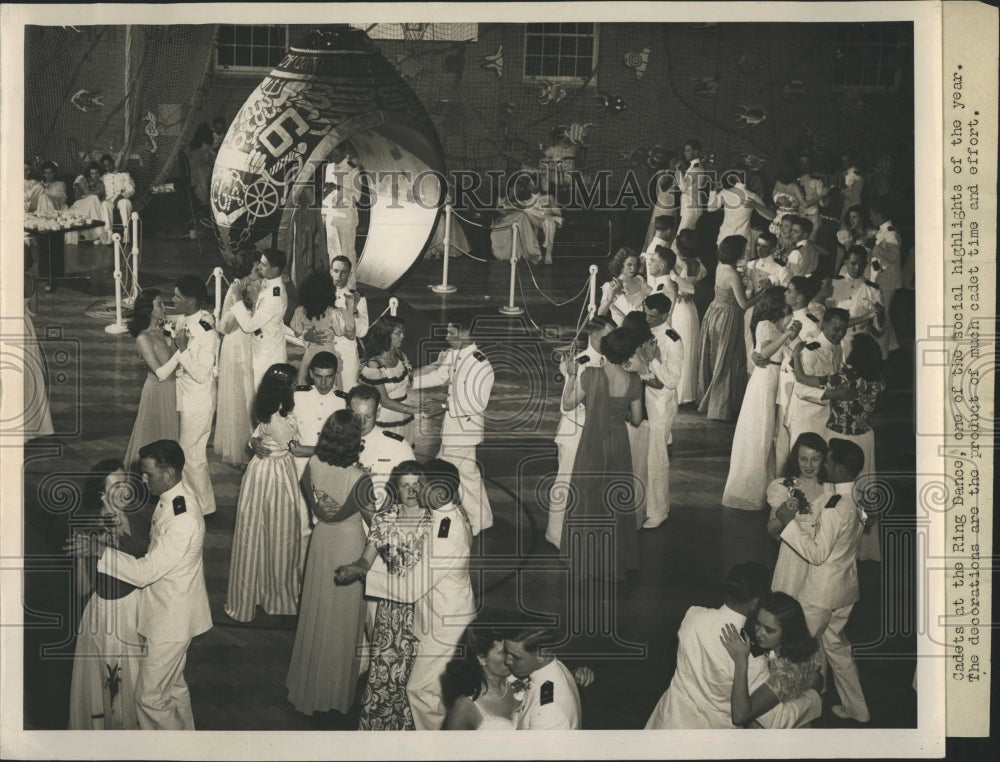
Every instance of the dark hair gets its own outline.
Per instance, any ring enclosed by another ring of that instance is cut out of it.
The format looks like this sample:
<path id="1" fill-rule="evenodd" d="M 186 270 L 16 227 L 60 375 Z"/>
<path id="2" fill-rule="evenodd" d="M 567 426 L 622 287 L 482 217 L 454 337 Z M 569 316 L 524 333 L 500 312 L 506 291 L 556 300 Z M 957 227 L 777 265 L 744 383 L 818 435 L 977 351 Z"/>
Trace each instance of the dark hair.
<path id="1" fill-rule="evenodd" d="M 724 585 L 726 600 L 745 604 L 759 598 L 769 590 L 771 574 L 766 567 L 754 562 L 746 562 L 732 566 L 729 570 Z"/>
<path id="2" fill-rule="evenodd" d="M 392 503 L 397 503 L 400 499 L 398 484 L 399 480 L 402 476 L 411 475 L 423 476 L 424 470 L 422 466 L 415 460 L 404 460 L 396 465 L 392 470 L 386 484 L 386 489 L 389 494 Z"/>
<path id="3" fill-rule="evenodd" d="M 357 462 L 361 447 L 361 425 L 358 417 L 348 410 L 338 410 L 331 415 L 324 424 L 314 450 L 315 456 L 323 463 L 343 468 L 350 466 Z"/>
<path id="4" fill-rule="evenodd" d="M 863 262 L 867 262 L 869 257 L 869 252 L 864 246 L 858 245 L 854 245 L 848 249 L 845 259 L 848 259 L 853 256 L 857 256 L 861 258 Z"/>
<path id="5" fill-rule="evenodd" d="M 797 179 L 798 171 L 797 164 L 787 159 L 780 164 L 776 172 L 776 177 L 778 181 L 784 184 L 794 184 Z"/>
<path id="6" fill-rule="evenodd" d="M 632 355 L 634 351 L 632 332 L 623 327 L 619 327 L 602 337 L 599 350 L 609 363 L 620 365 L 628 360 Z"/>
<path id="7" fill-rule="evenodd" d="M 173 440 L 164 439 L 152 442 L 140 448 L 138 455 L 139 460 L 151 459 L 157 468 L 172 468 L 179 479 L 185 464 L 185 458 L 184 453 L 179 444 Z"/>
<path id="8" fill-rule="evenodd" d="M 624 316 L 621 330 L 626 331 L 629 337 L 629 348 L 628 357 L 631 357 L 637 348 L 653 337 L 651 330 L 644 312 L 640 310 L 634 310 Z"/>
<path id="9" fill-rule="evenodd" d="M 100 165 L 96 162 L 91 162 L 86 165 L 84 172 L 85 177 L 92 169 L 96 169 L 99 173 L 103 171 Z"/>
<path id="10" fill-rule="evenodd" d="M 612 259 L 608 263 L 607 268 L 610 274 L 614 277 L 620 277 L 626 260 L 631 257 L 638 258 L 638 253 L 633 249 L 626 247 L 622 247 L 616 253 Z"/>
<path id="11" fill-rule="evenodd" d="M 474 701 L 481 695 L 486 681 L 485 671 L 479 661 L 479 657 L 485 657 L 497 643 L 502 643 L 504 638 L 501 631 L 491 628 L 475 628 L 471 626 L 465 630 L 458 653 L 459 657 L 452 660 L 447 666 L 442 681 L 444 704 L 449 708 L 459 696 L 465 696 Z"/>
<path id="12" fill-rule="evenodd" d="M 449 310 L 447 314 L 445 325 L 454 325 L 461 329 L 471 332 L 474 319 L 472 313 L 466 310 Z"/>
<path id="13" fill-rule="evenodd" d="M 786 314 L 787 307 L 785 300 L 786 288 L 781 286 L 771 286 L 765 292 L 760 302 L 756 305 L 753 315 L 753 322 L 768 321 L 776 322 Z"/>
<path id="14" fill-rule="evenodd" d="M 660 257 L 671 271 L 676 265 L 677 255 L 673 249 L 669 247 L 657 245 L 652 253 L 652 255 Z"/>
<path id="15" fill-rule="evenodd" d="M 212 145 L 214 140 L 211 126 L 206 122 L 202 122 L 197 126 L 190 144 L 191 150 L 196 150 L 203 145 Z"/>
<path id="16" fill-rule="evenodd" d="M 348 267 L 348 271 L 353 270 L 353 264 L 349 258 L 343 255 L 337 255 L 330 260 L 330 266 L 332 267 L 333 263 L 338 262 L 346 263 Z"/>
<path id="17" fill-rule="evenodd" d="M 781 629 L 780 657 L 799 664 L 806 662 L 816 653 L 818 646 L 816 639 L 810 635 L 801 604 L 785 592 L 768 592 L 759 598 L 757 611 L 767 611 L 777 619 Z M 746 631 L 753 632 L 752 626 Z"/>
<path id="18" fill-rule="evenodd" d="M 254 401 L 253 411 L 255 420 L 259 423 L 268 423 L 274 413 L 278 413 L 283 417 L 294 409 L 294 397 L 291 384 L 296 375 L 296 369 L 291 365 L 284 363 L 271 365 L 265 373 L 260 383 Z"/>
<path id="19" fill-rule="evenodd" d="M 792 225 L 798 225 L 807 236 L 812 233 L 814 226 L 811 220 L 802 216 L 794 218 Z"/>
<path id="20" fill-rule="evenodd" d="M 857 204 L 849 207 L 845 216 L 849 216 L 853 212 L 857 213 L 860 217 L 862 223 L 866 225 L 870 224 L 870 220 L 868 216 L 868 210 L 863 204 Z"/>
<path id="21" fill-rule="evenodd" d="M 133 308 L 132 314 L 127 324 L 128 330 L 132 337 L 137 337 L 140 333 L 148 328 L 150 324 L 154 300 L 161 295 L 159 291 L 155 289 L 143 289 L 136 298 Z"/>
<path id="22" fill-rule="evenodd" d="M 772 233 L 768 231 L 764 231 L 758 234 L 758 241 L 765 241 L 772 244 L 777 245 L 777 237 Z"/>
<path id="23" fill-rule="evenodd" d="M 300 302 L 308 319 L 315 319 L 320 317 L 330 308 L 336 306 L 336 288 L 329 273 L 318 271 L 310 274 L 303 283 L 300 290 Z"/>
<path id="24" fill-rule="evenodd" d="M 718 247 L 718 261 L 724 264 L 731 265 L 736 263 L 744 253 L 747 245 L 747 239 L 739 235 L 732 235 L 724 238 L 720 243 Z"/>
<path id="25" fill-rule="evenodd" d="M 822 284 L 821 280 L 806 276 L 795 276 L 790 279 L 790 285 L 794 287 L 796 292 L 801 296 L 805 297 L 806 303 L 811 302 L 818 294 L 821 288 Z"/>
<path id="26" fill-rule="evenodd" d="M 435 457 L 424 464 L 425 493 L 435 492 L 443 490 L 440 494 L 443 503 L 459 503 L 460 479 L 458 469 L 451 462 Z"/>
<path id="27" fill-rule="evenodd" d="M 307 369 L 310 372 L 315 369 L 330 369 L 336 372 L 339 366 L 338 360 L 335 354 L 327 351 L 320 351 L 313 355 Z"/>
<path id="28" fill-rule="evenodd" d="M 870 336 L 866 334 L 858 334 L 853 337 L 852 346 L 847 361 L 858 373 L 860 377 L 869 382 L 881 380 L 883 376 L 883 363 L 881 350 L 877 342 Z"/>
<path id="29" fill-rule="evenodd" d="M 43 171 L 50 168 L 53 172 L 56 172 L 58 168 L 57 168 L 56 164 L 51 161 L 45 161 L 39 165 L 39 171 Z"/>
<path id="30" fill-rule="evenodd" d="M 269 248 L 261 251 L 259 256 L 266 256 L 270 265 L 277 268 L 280 272 L 284 270 L 288 262 L 288 257 L 286 252 L 280 249 Z"/>
<path id="31" fill-rule="evenodd" d="M 654 219 L 654 230 L 667 230 L 675 228 L 675 222 L 672 216 L 663 214 L 665 215 L 657 215 Z"/>
<path id="32" fill-rule="evenodd" d="M 356 399 L 372 401 L 378 406 L 381 400 L 379 392 L 372 386 L 364 384 L 358 384 L 348 392 L 347 405 L 349 406 Z"/>
<path id="33" fill-rule="evenodd" d="M 829 308 L 823 316 L 822 325 L 825 326 L 835 318 L 839 319 L 849 324 L 850 319 L 850 314 L 846 309 L 840 308 Z"/>
<path id="34" fill-rule="evenodd" d="M 669 313 L 672 305 L 670 298 L 665 294 L 661 292 L 656 292 L 647 296 L 643 302 L 645 306 L 661 314 L 665 314 Z"/>
<path id="35" fill-rule="evenodd" d="M 679 231 L 675 240 L 677 247 L 680 251 L 681 258 L 694 258 L 698 256 L 697 245 L 697 235 L 693 229 L 686 228 Z"/>
<path id="36" fill-rule="evenodd" d="M 396 328 L 405 328 L 404 320 L 386 313 L 372 324 L 365 338 L 369 356 L 380 354 L 388 350 L 391 346 L 391 337 Z"/>
<path id="37" fill-rule="evenodd" d="M 259 254 L 253 247 L 241 247 L 236 251 L 235 256 L 231 264 L 233 275 L 237 278 L 246 278 L 253 270 L 255 265 L 259 259 Z"/>
<path id="38" fill-rule="evenodd" d="M 873 199 L 869 201 L 868 208 L 869 217 L 872 213 L 876 213 L 885 220 L 891 219 L 891 214 L 888 207 L 888 203 L 882 200 Z"/>
<path id="39" fill-rule="evenodd" d="M 175 283 L 178 291 L 186 298 L 195 298 L 199 305 L 207 304 L 208 300 L 208 295 L 206 286 L 198 277 L 191 275 L 187 275 L 179 277 Z"/>
<path id="40" fill-rule="evenodd" d="M 688 138 L 683 145 L 683 147 L 690 146 L 700 153 L 701 153 L 702 149 L 702 144 L 700 140 L 695 138 Z"/>
<path id="41" fill-rule="evenodd" d="M 830 456 L 835 462 L 844 467 L 850 477 L 853 482 L 864 468 L 865 458 L 863 450 L 856 444 L 848 440 L 837 438 L 831 438 L 828 443 Z"/>
<path id="42" fill-rule="evenodd" d="M 110 154 L 106 153 L 100 157 L 99 161 L 102 163 L 106 160 L 108 160 L 114 162 L 113 158 Z"/>
<path id="43" fill-rule="evenodd" d="M 124 463 L 119 458 L 108 458 L 100 461 L 92 467 L 84 481 L 81 503 L 80 515 L 92 518 L 100 514 L 101 506 L 101 494 L 104 489 L 104 484 L 109 476 L 119 470 L 125 471 Z"/>
<path id="44" fill-rule="evenodd" d="M 825 458 L 828 448 L 822 436 L 814 432 L 801 433 L 791 447 L 785 467 L 783 476 L 787 478 L 796 478 L 801 476 L 798 460 L 799 450 L 804 447 L 820 453 L 823 457 L 822 464 L 817 474 L 817 480 L 821 483 L 827 482 L 827 477 L 825 465 Z"/>
<path id="45" fill-rule="evenodd" d="M 539 653 L 541 648 L 554 644 L 556 637 L 556 633 L 553 627 L 526 626 L 518 628 L 512 628 L 504 633 L 504 639 L 520 644 L 524 651 L 528 653 Z"/>
<path id="46" fill-rule="evenodd" d="M 610 317 L 595 314 L 587 323 L 584 330 L 589 333 L 599 331 L 605 328 L 613 328 L 617 326 Z"/>

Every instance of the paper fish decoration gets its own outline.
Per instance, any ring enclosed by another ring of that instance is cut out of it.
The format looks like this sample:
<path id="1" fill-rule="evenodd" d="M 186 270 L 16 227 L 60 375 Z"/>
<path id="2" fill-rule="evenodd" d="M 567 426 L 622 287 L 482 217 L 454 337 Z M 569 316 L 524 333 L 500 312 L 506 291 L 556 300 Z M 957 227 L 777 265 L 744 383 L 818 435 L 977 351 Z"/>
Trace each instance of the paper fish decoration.
<path id="1" fill-rule="evenodd" d="M 714 95 L 719 88 L 719 84 L 715 77 L 705 77 L 701 78 L 692 78 L 692 85 L 694 97 L 702 99 L 708 98 Z"/>
<path id="2" fill-rule="evenodd" d="M 559 83 L 553 83 L 546 80 L 538 81 L 539 88 L 538 101 L 540 105 L 547 105 L 551 103 L 558 103 L 566 97 L 568 93 L 563 85 Z"/>
<path id="3" fill-rule="evenodd" d="M 631 51 L 627 52 L 624 56 L 624 62 L 626 66 L 634 70 L 636 79 L 642 80 L 648 65 L 650 54 L 650 48 L 646 47 L 639 53 Z"/>
<path id="4" fill-rule="evenodd" d="M 603 93 L 599 93 L 597 97 L 599 107 L 605 112 L 613 115 L 617 115 L 626 108 L 626 104 L 623 98 Z"/>
<path id="5" fill-rule="evenodd" d="M 494 71 L 498 79 L 502 78 L 504 65 L 503 49 L 503 45 L 499 44 L 496 53 L 491 55 L 483 56 L 481 62 L 481 67 L 485 69 Z"/>
<path id="6" fill-rule="evenodd" d="M 752 154 L 745 154 L 741 155 L 741 163 L 745 165 L 749 169 L 753 171 L 758 171 L 763 167 L 765 160 L 760 156 L 750 153 Z"/>
<path id="7" fill-rule="evenodd" d="M 798 80 L 791 80 L 783 88 L 782 92 L 785 97 L 800 97 L 806 95 L 806 88 L 803 82 Z"/>
<path id="8" fill-rule="evenodd" d="M 82 112 L 86 113 L 99 111 L 104 106 L 103 97 L 100 90 L 90 91 L 85 89 L 81 89 L 74 94 L 70 99 L 72 105 Z"/>
<path id="9" fill-rule="evenodd" d="M 157 117 L 153 112 L 149 111 L 144 118 L 144 131 L 150 142 L 150 153 L 156 153 L 158 149 L 156 138 L 160 135 L 157 126 Z"/>
<path id="10" fill-rule="evenodd" d="M 738 108 L 739 112 L 737 116 L 738 127 L 743 128 L 757 125 L 766 119 L 766 113 L 763 108 L 759 106 L 751 107 L 741 104 Z"/>
<path id="11" fill-rule="evenodd" d="M 422 72 L 423 66 L 414 59 L 405 55 L 399 55 L 394 58 L 395 65 L 401 77 L 405 80 L 413 79 Z"/>
<path id="12" fill-rule="evenodd" d="M 745 51 L 740 51 L 735 60 L 737 67 L 744 75 L 751 75 L 756 73 L 761 70 L 763 63 L 761 56 L 757 53 Z"/>
<path id="13" fill-rule="evenodd" d="M 588 129 L 593 126 L 593 123 L 581 123 L 577 122 L 569 125 L 559 125 L 556 129 L 555 134 L 560 139 L 564 139 L 574 145 L 590 146 L 587 134 Z"/>
<path id="14" fill-rule="evenodd" d="M 667 168 L 666 151 L 659 145 L 654 145 L 649 151 L 645 161 L 646 165 L 651 169 L 656 170 Z"/>
<path id="15" fill-rule="evenodd" d="M 627 166 L 637 166 L 646 152 L 644 148 L 639 148 L 630 151 L 628 150 L 619 150 L 616 154 L 616 159 Z"/>

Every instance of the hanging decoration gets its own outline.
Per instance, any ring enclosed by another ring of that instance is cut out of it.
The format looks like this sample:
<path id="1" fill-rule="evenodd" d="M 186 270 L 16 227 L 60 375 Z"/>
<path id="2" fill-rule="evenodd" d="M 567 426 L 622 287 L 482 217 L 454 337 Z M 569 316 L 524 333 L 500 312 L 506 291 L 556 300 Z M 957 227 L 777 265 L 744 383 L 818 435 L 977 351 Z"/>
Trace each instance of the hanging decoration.
<path id="1" fill-rule="evenodd" d="M 667 168 L 667 150 L 658 144 L 649 149 L 645 162 L 647 167 L 655 171 Z"/>
<path id="2" fill-rule="evenodd" d="M 394 63 L 401 77 L 405 80 L 412 80 L 423 71 L 423 66 L 417 60 L 406 54 L 394 56 Z"/>
<path id="3" fill-rule="evenodd" d="M 839 107 L 842 112 L 854 115 L 859 114 L 865 105 L 863 100 L 856 91 L 848 91 L 840 94 L 839 99 Z"/>
<path id="4" fill-rule="evenodd" d="M 764 62 L 761 54 L 754 51 L 747 51 L 743 50 L 738 52 L 735 61 L 737 67 L 742 74 L 746 76 L 752 76 L 760 72 L 763 68 Z"/>
<path id="5" fill-rule="evenodd" d="M 498 79 L 503 77 L 504 62 L 503 51 L 503 44 L 499 44 L 495 53 L 491 55 L 483 56 L 481 62 L 481 67 L 487 70 L 492 70 L 496 75 Z"/>
<path id="6" fill-rule="evenodd" d="M 631 51 L 627 52 L 624 56 L 624 62 L 627 67 L 633 69 L 637 80 L 643 80 L 649 62 L 650 54 L 650 48 L 646 47 L 639 53 Z"/>
<path id="7" fill-rule="evenodd" d="M 694 98 L 705 99 L 713 97 L 719 88 L 719 84 L 715 76 L 691 79 Z"/>
<path id="8" fill-rule="evenodd" d="M 604 93 L 599 93 L 597 97 L 598 104 L 598 108 L 602 110 L 607 114 L 614 116 L 622 112 L 626 107 L 626 103 L 624 99 L 619 96 L 615 96 Z"/>
<path id="9" fill-rule="evenodd" d="M 792 80 L 783 85 L 782 93 L 785 98 L 792 98 L 799 99 L 803 97 L 808 93 L 803 82 L 799 80 Z"/>
<path id="10" fill-rule="evenodd" d="M 758 171 L 764 167 L 765 159 L 756 154 L 749 153 L 740 155 L 740 160 L 742 164 L 752 171 Z"/>
<path id="11" fill-rule="evenodd" d="M 626 166 L 637 166 L 644 161 L 644 157 L 647 152 L 645 148 L 639 148 L 630 150 L 617 150 L 615 159 Z"/>
<path id="12" fill-rule="evenodd" d="M 547 80 L 538 81 L 539 91 L 537 98 L 540 105 L 548 105 L 552 103 L 558 103 L 564 99 L 567 95 L 567 91 L 563 85 L 559 83 L 554 83 Z"/>
<path id="13" fill-rule="evenodd" d="M 559 125 L 555 130 L 553 134 L 556 139 L 564 140 L 573 145 L 590 146 L 587 134 L 588 129 L 593 126 L 593 123 L 581 123 L 577 122 L 569 125 Z"/>
<path id="14" fill-rule="evenodd" d="M 81 89 L 74 94 L 70 99 L 71 104 L 80 111 L 84 113 L 97 112 L 104 106 L 103 97 L 100 90 L 89 91 L 85 89 Z"/>
<path id="15" fill-rule="evenodd" d="M 762 106 L 756 106 L 752 107 L 744 105 L 738 105 L 739 112 L 737 116 L 738 127 L 741 128 L 758 125 L 766 119 L 766 112 Z"/>
<path id="16" fill-rule="evenodd" d="M 150 110 L 144 118 L 144 131 L 150 142 L 150 147 L 149 152 L 155 154 L 158 149 L 158 145 L 156 139 L 159 135 L 157 127 L 157 116 Z"/>

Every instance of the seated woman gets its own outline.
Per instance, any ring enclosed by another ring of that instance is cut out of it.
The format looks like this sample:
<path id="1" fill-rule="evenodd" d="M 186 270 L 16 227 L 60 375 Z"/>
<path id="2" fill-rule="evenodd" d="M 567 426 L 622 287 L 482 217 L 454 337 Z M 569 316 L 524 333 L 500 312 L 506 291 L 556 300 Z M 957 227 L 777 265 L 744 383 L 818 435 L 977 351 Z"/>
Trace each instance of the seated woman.
<path id="1" fill-rule="evenodd" d="M 723 644 L 733 660 L 735 669 L 731 698 L 732 724 L 753 727 L 778 728 L 801 727 L 821 715 L 821 703 L 817 691 L 821 683 L 822 653 L 816 640 L 809 633 L 801 606 L 794 598 L 782 592 L 770 592 L 760 599 L 755 620 L 747 622 L 746 632 L 751 632 L 758 648 L 768 654 L 766 681 L 751 693 L 748 684 L 748 665 L 752 645 L 745 641 L 733 624 L 725 624 L 720 635 Z"/>
<path id="2" fill-rule="evenodd" d="M 111 216 L 107 214 L 103 203 L 105 192 L 100 165 L 93 161 L 87 167 L 84 172 L 75 179 L 73 188 L 76 199 L 68 211 L 87 220 L 96 220 L 104 222 L 104 227 L 66 234 L 66 243 L 75 244 L 82 240 L 91 240 L 104 244 L 111 244 Z"/>
<path id="3" fill-rule="evenodd" d="M 26 185 L 25 198 L 25 211 L 41 214 L 50 213 L 67 209 L 67 193 L 65 183 L 55 179 L 57 168 L 53 162 L 47 161 L 40 165 L 42 176 L 41 182 L 31 184 L 29 189 Z"/>

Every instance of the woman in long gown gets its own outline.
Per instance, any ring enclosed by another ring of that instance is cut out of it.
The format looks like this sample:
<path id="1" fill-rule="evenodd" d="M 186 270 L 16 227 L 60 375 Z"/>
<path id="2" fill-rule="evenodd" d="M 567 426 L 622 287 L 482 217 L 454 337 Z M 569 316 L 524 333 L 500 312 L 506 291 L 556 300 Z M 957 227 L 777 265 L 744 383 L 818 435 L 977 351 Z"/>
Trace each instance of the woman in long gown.
<path id="1" fill-rule="evenodd" d="M 768 531 L 779 543 L 778 555 L 771 586 L 771 590 L 784 592 L 794 597 L 798 595 L 809 567 L 809 562 L 800 556 L 786 543 L 779 541 L 783 525 L 776 515 L 777 509 L 787 502 L 797 509 L 795 520 L 809 534 L 815 538 L 825 504 L 833 494 L 833 485 L 826 482 L 825 461 L 827 445 L 821 436 L 811 431 L 800 435 L 792 446 L 783 477 L 775 479 L 767 486 L 766 499 L 771 509 L 767 526 Z"/>
<path id="2" fill-rule="evenodd" d="M 832 397 L 830 401 L 830 415 L 822 436 L 828 443 L 831 438 L 845 439 L 859 445 L 864 455 L 864 465 L 856 480 L 859 492 L 857 501 L 865 503 L 869 517 L 862 538 L 859 560 L 881 561 L 878 513 L 870 504 L 878 500 L 880 488 L 876 482 L 875 437 L 870 418 L 885 387 L 881 351 L 875 339 L 865 334 L 856 335 L 845 365 L 826 380 L 827 390 L 842 390 L 846 398 Z M 795 375 L 803 384 L 820 387 L 819 379 L 804 375 L 800 372 Z"/>
<path id="3" fill-rule="evenodd" d="M 754 367 L 742 403 L 732 443 L 729 472 L 722 500 L 722 506 L 745 510 L 757 510 L 763 507 L 768 482 L 772 479 L 775 469 L 774 441 L 775 411 L 780 362 L 771 359 L 789 342 L 797 336 L 802 326 L 798 321 L 789 321 L 783 329 L 781 324 L 787 310 L 784 287 L 777 286 L 768 288 L 756 311 L 759 320 L 755 329 L 756 352 L 769 361 L 766 367 Z"/>
<path id="4" fill-rule="evenodd" d="M 770 224 L 769 231 L 780 237 L 782 220 L 786 217 L 800 215 L 809 205 L 805 196 L 797 181 L 797 167 L 792 161 L 785 161 L 778 170 L 776 181 L 772 190 L 772 199 L 776 208 L 775 215 Z"/>
<path id="5" fill-rule="evenodd" d="M 405 687 L 419 646 L 414 631 L 414 604 L 379 598 L 376 610 L 371 644 L 370 665 L 363 695 L 359 730 L 414 730 L 415 726 Z M 418 501 L 423 488 L 422 467 L 415 461 L 403 461 L 394 468 L 388 482 L 388 489 L 392 499 L 391 507 L 378 512 L 373 519 L 367 545 L 358 564 L 368 568 L 377 555 L 381 555 L 390 574 L 404 577 L 418 566 L 430 540 L 429 534 L 433 524 L 431 512 Z"/>
<path id="6" fill-rule="evenodd" d="M 218 388 L 225 393 L 218 394 L 215 432 L 212 446 L 224 462 L 239 466 L 248 462 L 251 455 L 247 444 L 254 426 L 251 419 L 255 391 L 252 364 L 252 334 L 242 331 L 232 312 L 232 307 L 248 296 L 254 304 L 260 287 L 260 280 L 255 266 L 258 256 L 252 249 L 242 249 L 237 253 L 232 282 L 223 301 L 220 317 L 216 327 L 222 336 L 218 365 Z"/>
<path id="7" fill-rule="evenodd" d="M 379 419 L 376 423 L 380 428 L 396 431 L 412 445 L 416 428 L 414 419 L 421 414 L 421 407 L 406 402 L 411 381 L 412 367 L 402 348 L 406 330 L 402 319 L 387 314 L 378 319 L 370 328 L 365 340 L 368 351 L 368 362 L 361 368 L 360 381 L 378 389 L 380 396 Z"/>
<path id="8" fill-rule="evenodd" d="M 637 427 L 627 427 L 632 458 L 635 489 L 635 510 L 637 524 L 640 528 L 646 517 L 646 495 L 649 467 L 648 458 L 650 438 L 650 426 L 645 403 L 645 383 L 643 383 L 641 399 L 643 408 L 642 421 Z M 638 309 L 626 315 L 621 327 L 629 332 L 631 341 L 629 349 L 629 357 L 635 357 L 636 350 L 654 339 L 644 311 Z M 631 361 L 625 366 L 626 370 L 634 371 Z"/>
<path id="9" fill-rule="evenodd" d="M 621 367 L 630 360 L 632 339 L 626 329 L 618 328 L 602 338 L 601 351 L 608 363 L 601 368 L 584 368 L 578 384 L 566 384 L 562 398 L 563 410 L 572 410 L 582 402 L 586 409 L 586 418 L 578 447 L 571 480 L 571 503 L 564 528 L 565 538 L 561 546 L 569 548 L 574 576 L 596 579 L 605 584 L 624 579 L 627 572 L 639 568 L 632 455 L 626 426 L 639 427 L 642 417 L 642 386 L 639 376 Z M 575 373 L 575 362 L 564 360 L 561 371 L 566 374 Z M 595 589 L 596 605 L 605 606 L 606 599 Z M 610 532 L 613 539 L 609 558 L 605 538 Z"/>
<path id="10" fill-rule="evenodd" d="M 103 204 L 105 193 L 104 183 L 101 177 L 101 169 L 99 164 L 92 162 L 74 181 L 73 189 L 76 200 L 69 208 L 69 213 L 80 216 L 88 220 L 104 221 L 104 226 L 88 230 L 65 234 L 66 244 L 76 244 L 80 240 L 92 240 L 105 244 L 111 244 L 112 219 L 107 206 Z"/>
<path id="11" fill-rule="evenodd" d="M 71 679 L 68 726 L 70 730 L 139 730 L 136 705 L 136 688 L 143 641 L 137 631 L 140 592 L 131 585 L 96 571 L 96 557 L 91 552 L 93 539 L 141 558 L 148 548 L 148 527 L 133 511 L 137 503 L 138 483 L 129 479 L 122 463 L 116 459 L 106 459 L 92 468 L 84 486 L 82 515 L 75 523 L 74 537 L 66 547 L 75 554 L 75 585 L 78 596 L 88 598 L 79 626 Z"/>
<path id="12" fill-rule="evenodd" d="M 25 314 L 23 323 L 24 333 L 22 346 L 23 356 L 23 372 L 20 379 L 22 386 L 22 410 L 2 410 L 3 421 L 23 421 L 23 429 L 26 440 L 52 435 L 54 431 L 47 388 L 47 367 L 45 357 L 38 342 L 33 320 L 38 308 L 38 297 L 34 278 L 28 274 L 34 264 L 34 260 L 29 249 L 25 246 L 24 255 L 24 296 Z M 12 395 L 0 395 L 0 403 L 12 399 Z"/>
<path id="13" fill-rule="evenodd" d="M 676 222 L 680 204 L 680 189 L 678 181 L 680 174 L 680 158 L 672 152 L 666 156 L 666 168 L 659 171 L 651 183 L 655 183 L 655 198 L 643 245 L 643 251 L 647 248 L 655 235 L 655 221 L 658 216 L 665 215 L 671 218 Z"/>
<path id="14" fill-rule="evenodd" d="M 652 291 L 645 279 L 638 274 L 641 257 L 633 250 L 624 246 L 615 255 L 607 267 L 612 279 L 604 283 L 601 288 L 601 299 L 597 314 L 605 317 L 609 315 L 616 325 L 621 326 L 624 318 L 629 312 L 642 309 L 642 301 Z"/>
<path id="15" fill-rule="evenodd" d="M 128 469 L 138 473 L 138 454 L 141 447 L 161 439 L 172 439 L 176 441 L 179 437 L 179 416 L 176 405 L 175 378 L 173 374 L 161 381 L 154 372 L 174 355 L 175 348 L 172 341 L 164 332 L 160 324 L 166 316 L 163 300 L 159 291 L 154 289 L 147 289 L 142 291 L 136 299 L 131 317 L 128 323 L 128 331 L 135 338 L 140 360 L 148 370 L 142 389 L 136 418 L 126 450 L 124 463 Z"/>
<path id="16" fill-rule="evenodd" d="M 673 328 L 681 338 L 684 349 L 684 358 L 681 376 L 678 386 L 678 404 L 685 404 L 697 400 L 698 365 L 701 325 L 694 297 L 697 283 L 707 277 L 707 269 L 698 257 L 695 243 L 696 235 L 692 229 L 679 232 L 676 241 L 676 246 L 679 253 L 675 266 L 671 272 L 671 279 L 677 284 L 677 298 L 674 303 L 670 319 Z"/>
<path id="17" fill-rule="evenodd" d="M 723 240 L 718 249 L 718 265 L 715 277 L 715 298 L 709 306 L 702 323 L 698 370 L 699 411 L 706 413 L 710 420 L 732 420 L 738 413 L 747 382 L 747 366 L 744 334 L 745 326 L 743 312 L 757 303 L 764 293 L 764 289 L 749 298 L 745 297 L 744 284 L 735 266 L 746 247 L 746 239 L 741 236 L 729 236 Z"/>
<path id="18" fill-rule="evenodd" d="M 336 307 L 337 292 L 329 272 L 315 272 L 306 277 L 300 292 L 301 304 L 295 309 L 289 325 L 295 335 L 304 341 L 304 353 L 300 366 L 298 384 L 308 384 L 308 366 L 313 356 L 319 351 L 327 351 L 339 356 L 335 342 L 336 336 L 343 336 L 345 332 L 344 321 L 341 311 Z"/>
<path id="19" fill-rule="evenodd" d="M 213 148 L 213 134 L 209 124 L 204 122 L 199 124 L 191 141 L 188 154 L 190 178 L 190 187 L 199 205 L 207 208 L 211 202 L 210 194 L 211 178 L 217 154 Z"/>
<path id="20" fill-rule="evenodd" d="M 296 634 L 286 683 L 290 701 L 298 711 L 308 714 L 333 710 L 345 714 L 353 704 L 361 665 L 359 647 L 363 639 L 366 605 L 361 581 L 341 586 L 334 582 L 337 567 L 355 561 L 366 547 L 363 520 L 371 520 L 374 507 L 371 477 L 357 461 L 361 446 L 361 428 L 357 417 L 346 409 L 334 413 L 326 422 L 302 478 L 302 487 L 317 523 L 310 540 Z"/>
<path id="21" fill-rule="evenodd" d="M 301 550 L 304 531 L 302 518 L 307 512 L 297 478 L 294 457 L 312 457 L 313 448 L 300 446 L 292 388 L 297 371 L 293 366 L 281 363 L 270 366 L 263 377 L 254 402 L 254 413 L 258 424 L 253 434 L 270 453 L 265 456 L 255 455 L 248 465 L 240 487 L 230 563 L 225 613 L 237 622 L 253 621 L 258 604 L 270 615 L 295 615 L 298 609 L 302 566 Z"/>

